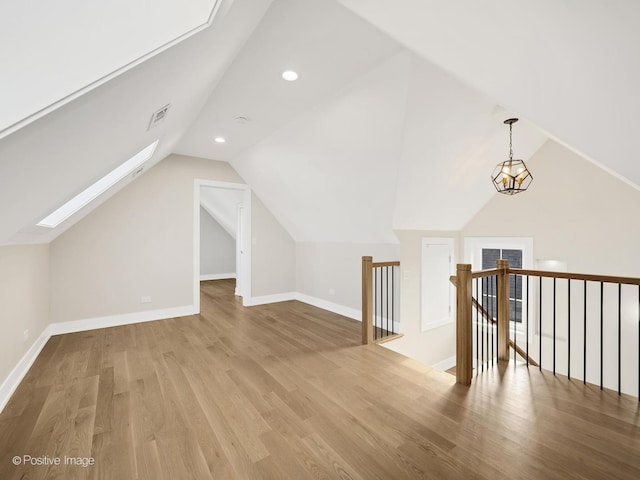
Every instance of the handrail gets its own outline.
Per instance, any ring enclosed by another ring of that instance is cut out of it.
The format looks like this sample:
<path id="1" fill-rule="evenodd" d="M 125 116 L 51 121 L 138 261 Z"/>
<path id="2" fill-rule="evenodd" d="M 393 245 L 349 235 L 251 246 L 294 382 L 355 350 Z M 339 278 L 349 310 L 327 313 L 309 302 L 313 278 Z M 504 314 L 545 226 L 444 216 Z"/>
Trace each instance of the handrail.
<path id="1" fill-rule="evenodd" d="M 482 278 L 504 273 L 502 269 L 485 269 L 487 270 L 482 270 L 474 272 L 471 272 L 471 278 L 473 279 L 478 278 Z M 449 279 L 452 284 L 456 286 L 457 280 L 456 275 L 451 275 Z"/>
<path id="2" fill-rule="evenodd" d="M 634 285 L 640 285 L 640 278 L 587 274 L 548 271 L 525 269 L 516 269 L 508 268 L 507 273 L 512 274 L 551 278 L 558 278 L 574 280 L 582 280 L 609 283 L 616 283 Z"/>
<path id="3" fill-rule="evenodd" d="M 628 308 L 632 303 L 640 304 L 640 278 L 611 275 L 588 274 L 528 269 L 510 268 L 507 260 L 499 259 L 495 269 L 472 272 L 470 264 L 457 264 L 457 275 L 449 277 L 457 289 L 456 347 L 456 364 L 457 382 L 466 385 L 471 384 L 474 350 L 477 364 L 484 368 L 485 358 L 494 360 L 496 351 L 499 362 L 509 361 L 510 349 L 527 360 L 527 364 L 549 369 L 553 372 L 596 384 L 598 373 L 600 389 L 617 387 L 617 393 L 630 393 L 637 378 L 638 398 L 640 402 L 640 329 L 640 308 L 635 310 Z M 629 355 L 629 335 L 635 335 L 637 344 L 637 364 L 621 355 Z M 473 331 L 473 319 L 483 322 L 482 332 Z M 536 345 L 537 355 L 536 362 L 531 358 L 529 350 L 531 345 Z M 521 322 L 524 330 L 515 329 L 516 322 Z M 480 297 L 479 279 L 482 279 L 482 301 Z M 530 278 L 538 278 L 533 286 Z M 492 277 L 487 284 L 484 277 Z M 617 345 L 610 340 L 617 337 Z M 574 373 L 577 366 L 579 374 Z"/>
<path id="4" fill-rule="evenodd" d="M 398 261 L 390 261 L 388 262 L 376 262 L 372 263 L 372 267 L 374 268 L 394 266 L 400 266 L 400 262 Z"/>
<path id="5" fill-rule="evenodd" d="M 471 279 L 487 277 L 501 274 L 503 273 L 503 269 L 488 269 L 486 270 L 482 270 L 474 272 L 471 273 Z"/>

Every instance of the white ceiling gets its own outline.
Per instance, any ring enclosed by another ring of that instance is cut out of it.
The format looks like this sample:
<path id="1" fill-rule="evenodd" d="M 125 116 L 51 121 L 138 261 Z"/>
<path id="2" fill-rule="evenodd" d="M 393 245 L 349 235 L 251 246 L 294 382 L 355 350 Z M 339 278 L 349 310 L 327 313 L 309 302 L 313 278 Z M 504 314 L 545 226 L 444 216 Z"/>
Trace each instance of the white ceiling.
<path id="1" fill-rule="evenodd" d="M 59 235 L 127 183 L 127 179 L 53 230 L 33 229 L 36 223 L 78 193 L 158 138 L 160 142 L 153 158 L 148 162 L 146 172 L 155 163 L 174 151 L 175 145 L 199 113 L 202 105 L 255 27 L 270 4 L 270 0 L 236 0 L 223 3 L 210 28 L 195 35 L 25 126 L 0 141 L 0 244 L 48 242 Z M 166 120 L 151 131 L 147 131 L 151 113 L 167 103 L 172 105 Z M 25 99 L 32 93 L 31 89 L 23 89 L 18 92 L 19 99 Z"/>
<path id="2" fill-rule="evenodd" d="M 241 190 L 217 187 L 203 186 L 200 189 L 200 204 L 213 219 L 218 222 L 227 233 L 234 239 L 236 239 L 237 231 L 237 206 L 242 203 L 244 198 L 244 192 Z"/>
<path id="3" fill-rule="evenodd" d="M 230 161 L 296 241 L 394 242 L 393 229 L 454 230 L 463 226 L 494 193 L 488 174 L 507 154 L 508 131 L 501 121 L 512 115 L 523 119 L 513 127 L 515 156 L 527 160 L 547 138 L 556 139 L 636 185 L 640 184 L 640 165 L 632 159 L 640 147 L 635 114 L 640 100 L 635 91 L 640 76 L 637 23 L 640 4 L 631 1 L 549 0 L 524 4 L 504 0 L 444 2 L 429 0 L 222 0 L 211 26 L 33 121 L 31 96 L 54 98 L 65 94 L 46 83 L 18 82 L 17 77 L 33 79 L 30 72 L 46 67 L 53 77 L 77 79 L 84 75 L 83 54 L 68 52 L 67 64 L 1 53 L 17 76 L 0 80 L 0 92 L 11 88 L 12 104 L 27 108 L 9 121 L 23 126 L 0 141 L 0 244 L 50 241 L 96 207 L 108 194 L 53 231 L 37 232 L 34 223 L 158 137 L 161 143 L 146 169 L 172 152 Z M 99 15 L 96 5 L 83 3 L 75 20 L 76 0 L 58 6 L 68 30 L 61 42 L 87 35 L 85 16 Z M 205 0 L 200 0 L 166 32 L 185 30 L 205 14 Z M 165 123 L 147 132 L 150 113 L 169 102 L 172 106 Z M 12 31 L 16 41 L 29 34 L 29 17 L 15 17 Z M 93 45 L 107 45 L 114 30 L 97 28 Z M 284 69 L 296 69 L 301 77 L 294 83 L 279 78 Z M 227 137 L 225 145 L 212 142 L 215 135 Z M 234 122 L 237 115 L 250 118 L 246 125 Z M 164 19 L 172 17 L 167 0 Z"/>
<path id="4" fill-rule="evenodd" d="M 299 114 L 315 106 L 350 81 L 400 49 L 398 45 L 376 29 L 333 1 L 321 0 L 276 0 L 272 5 L 207 101 L 198 117 L 177 147 L 177 153 L 207 158 L 229 161 L 245 149 L 268 136 Z M 280 75 L 289 68 L 296 71 L 301 75 L 297 82 L 285 82 Z M 223 145 L 212 142 L 215 136 L 225 137 L 228 141 Z M 237 124 L 235 118 L 242 115 L 250 120 L 244 124 Z"/>
<path id="5" fill-rule="evenodd" d="M 395 55 L 352 82 L 316 107 L 293 118 L 288 124 L 237 157 L 231 163 L 249 184 L 296 241 L 394 242 L 392 223 L 397 174 L 397 164 L 404 114 L 407 83 L 407 61 L 403 55 Z"/>
<path id="6" fill-rule="evenodd" d="M 24 2 L 16 1 L 0 3 L 0 46 L 0 65 L 6 65 L 11 75 L 3 75 L 0 93 L 0 137 L 31 121 L 171 46 L 210 25 L 220 0 L 191 0 L 187 2 L 176 0 L 155 0 L 151 2 L 140 0 L 89 2 L 82 0 L 58 0 L 54 2 Z M 31 95 L 19 95 L 20 91 L 29 91 Z"/>
<path id="7" fill-rule="evenodd" d="M 552 138 L 618 175 L 638 188 L 640 184 L 640 162 L 631 160 L 640 149 L 640 96 L 637 91 L 640 79 L 640 2 L 632 0 L 540 0 L 533 2 L 514 2 L 510 0 L 459 0 L 451 3 L 434 0 L 337 0 L 342 4 L 426 59 L 441 67 L 496 102 L 535 124 Z"/>
<path id="8" fill-rule="evenodd" d="M 178 146 L 180 153 L 227 160 L 243 176 L 296 241 L 397 242 L 392 229 L 400 228 L 453 230 L 462 227 L 495 192 L 488 179 L 494 165 L 507 154 L 507 131 L 501 121 L 508 116 L 496 117 L 496 103 L 436 66 L 416 56 L 351 13 L 331 2 L 282 0 L 275 2 L 205 105 L 199 117 Z M 526 159 L 548 138 L 523 121 L 516 128 L 517 152 Z M 293 84 L 281 80 L 279 73 L 286 68 L 297 68 L 301 78 Z M 253 118 L 245 125 L 233 124 L 237 114 Z M 212 138 L 222 134 L 229 140 L 223 145 L 214 144 Z M 303 64 L 282 58 L 307 59 Z"/>
<path id="9" fill-rule="evenodd" d="M 502 123 L 504 119 L 517 116 L 499 107 L 488 97 L 473 90 L 435 65 L 413 54 L 407 98 L 407 109 L 404 124 L 393 224 L 393 229 L 438 230 L 459 230 L 496 193 L 489 176 L 497 163 L 508 158 L 508 127 Z M 522 120 L 514 125 L 514 156 L 527 161 L 548 138 L 528 122 Z"/>

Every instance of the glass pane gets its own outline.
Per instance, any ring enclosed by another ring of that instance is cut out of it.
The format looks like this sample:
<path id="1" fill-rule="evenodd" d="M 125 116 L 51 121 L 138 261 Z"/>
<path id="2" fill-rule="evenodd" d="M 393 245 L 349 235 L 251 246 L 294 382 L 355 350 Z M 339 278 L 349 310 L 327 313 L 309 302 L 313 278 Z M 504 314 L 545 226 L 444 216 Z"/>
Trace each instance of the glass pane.
<path id="1" fill-rule="evenodd" d="M 500 249 L 482 249 L 482 270 L 488 269 L 492 269 L 496 268 L 496 263 L 499 258 L 500 260 Z"/>
<path id="2" fill-rule="evenodd" d="M 509 266 L 512 268 L 518 268 L 518 269 L 522 268 L 522 260 L 523 254 L 522 250 L 506 249 L 502 249 L 502 259 L 509 260 Z"/>
<path id="3" fill-rule="evenodd" d="M 510 275 L 509 278 L 509 292 L 511 298 L 516 298 L 522 301 L 523 295 L 522 276 Z"/>
<path id="4" fill-rule="evenodd" d="M 483 278 L 482 287 L 482 292 L 485 296 L 487 295 L 495 296 L 497 291 L 497 276 L 492 276 Z"/>

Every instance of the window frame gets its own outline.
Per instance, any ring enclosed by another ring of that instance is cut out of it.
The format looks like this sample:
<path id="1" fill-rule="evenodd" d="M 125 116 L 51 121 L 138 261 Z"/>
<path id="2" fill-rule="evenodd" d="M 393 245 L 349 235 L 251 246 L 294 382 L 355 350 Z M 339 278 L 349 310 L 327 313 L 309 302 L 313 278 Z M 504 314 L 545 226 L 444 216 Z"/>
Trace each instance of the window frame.
<path id="1" fill-rule="evenodd" d="M 482 269 L 482 249 L 518 250 L 522 250 L 522 269 L 532 269 L 534 262 L 534 250 L 532 237 L 464 237 L 464 256 L 465 262 L 472 265 L 472 271 L 477 271 Z M 530 302 L 527 304 L 526 300 L 527 296 L 524 287 L 525 283 L 523 279 L 522 302 L 522 312 L 527 314 L 528 322 L 529 338 L 533 340 L 535 319 L 534 316 L 534 287 L 533 282 L 529 282 L 528 290 Z M 510 335 L 518 334 L 518 336 L 526 334 L 525 327 L 526 322 L 523 321 L 519 324 L 510 321 Z"/>

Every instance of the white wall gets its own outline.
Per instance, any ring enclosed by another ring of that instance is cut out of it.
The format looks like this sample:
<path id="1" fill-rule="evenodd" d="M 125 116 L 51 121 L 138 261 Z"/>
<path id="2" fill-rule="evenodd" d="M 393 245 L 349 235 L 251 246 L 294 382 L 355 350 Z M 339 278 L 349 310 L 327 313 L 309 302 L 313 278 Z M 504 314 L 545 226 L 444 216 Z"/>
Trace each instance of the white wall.
<path id="1" fill-rule="evenodd" d="M 252 274 L 252 296 L 255 297 L 295 291 L 296 283 L 296 247 L 293 239 L 258 198 L 252 193 Z"/>
<path id="2" fill-rule="evenodd" d="M 361 311 L 361 297 L 362 271 L 361 260 L 362 256 L 372 256 L 375 262 L 399 260 L 400 248 L 399 244 L 333 243 L 299 242 L 296 245 L 296 275 L 298 292 L 310 296 Z"/>
<path id="3" fill-rule="evenodd" d="M 237 173 L 227 163 L 175 155 L 171 155 L 102 205 L 51 244 L 51 322 L 60 322 L 187 306 L 193 305 L 194 274 L 193 269 L 194 179 L 200 179 L 244 183 Z M 253 196 L 252 228 L 257 244 L 252 253 L 254 268 L 252 283 L 253 295 L 292 290 L 295 252 L 292 242 L 258 199 Z M 264 265 L 291 265 L 287 268 L 271 268 L 268 273 L 262 273 Z M 141 304 L 141 296 L 151 296 L 151 303 Z"/>
<path id="4" fill-rule="evenodd" d="M 0 247 L 0 327 L 2 331 L 0 338 L 0 384 L 5 381 L 10 373 L 48 325 L 49 319 L 49 245 L 32 245 L 28 246 L 16 246 Z M 25 341 L 23 337 L 23 331 L 29 329 L 29 338 Z"/>
<path id="5" fill-rule="evenodd" d="M 203 276 L 219 274 L 236 274 L 236 242 L 222 227 L 204 208 L 200 207 L 200 275 Z"/>
<path id="6" fill-rule="evenodd" d="M 401 267 L 401 331 L 406 335 L 402 338 L 383 344 L 386 347 L 429 365 L 434 365 L 449 359 L 455 355 L 455 323 L 431 329 L 423 332 L 421 324 L 421 283 L 422 255 L 422 237 L 441 237 L 454 239 L 454 251 L 459 251 L 459 239 L 458 232 L 442 231 L 396 230 L 395 232 L 401 243 L 401 253 L 400 257 Z"/>
<path id="7" fill-rule="evenodd" d="M 640 192 L 555 142 L 549 140 L 528 163 L 535 180 L 526 193 L 511 197 L 496 194 L 462 230 L 462 236 L 487 236 L 498 237 L 521 236 L 533 238 L 534 264 L 544 260 L 555 260 L 564 264 L 569 272 L 640 277 L 640 256 L 637 249 L 640 244 L 640 225 L 636 219 L 640 205 Z M 623 390 L 637 391 L 637 369 L 627 368 L 637 364 L 638 312 L 638 289 L 629 287 L 623 290 L 623 365 Z M 605 349 L 605 385 L 614 388 L 618 382 L 614 371 L 617 361 L 617 293 L 605 288 Z M 587 381 L 599 382 L 599 285 L 589 285 L 588 316 L 588 364 L 598 368 L 588 368 Z M 557 366 L 559 371 L 566 372 L 567 333 L 566 294 L 566 281 L 559 281 L 557 287 L 558 308 L 556 329 L 559 340 L 557 347 Z M 552 284 L 544 283 L 543 291 L 543 367 L 552 368 L 551 336 L 552 332 Z M 572 327 L 572 368 L 574 375 L 582 371 L 582 346 L 581 321 Z M 582 317 L 582 282 L 572 282 L 572 305 L 574 322 Z M 531 338 L 530 348 L 538 359 L 538 335 Z M 537 302 L 534 297 L 534 315 L 537 315 Z M 531 292 L 537 296 L 537 287 Z"/>

